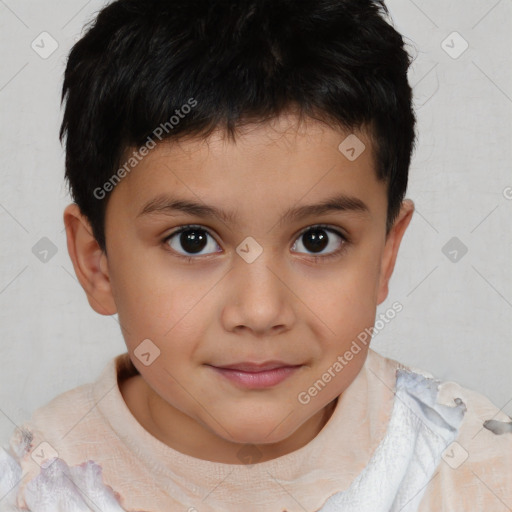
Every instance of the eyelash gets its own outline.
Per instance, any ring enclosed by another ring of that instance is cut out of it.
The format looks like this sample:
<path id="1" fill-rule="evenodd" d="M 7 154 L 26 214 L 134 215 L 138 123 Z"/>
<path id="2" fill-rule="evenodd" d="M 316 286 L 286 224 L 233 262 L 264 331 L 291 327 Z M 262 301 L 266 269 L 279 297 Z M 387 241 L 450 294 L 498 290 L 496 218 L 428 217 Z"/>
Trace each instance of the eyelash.
<path id="1" fill-rule="evenodd" d="M 309 255 L 306 257 L 316 263 L 318 260 L 326 261 L 339 256 L 346 250 L 346 246 L 350 241 L 346 235 L 328 225 L 322 224 L 316 224 L 306 228 L 299 233 L 296 239 L 298 239 L 304 234 L 315 229 L 324 229 L 339 236 L 342 241 L 340 248 L 329 254 L 317 256 L 313 255 Z M 205 232 L 214 239 L 215 239 L 209 230 L 200 225 L 190 224 L 192 225 L 185 225 L 166 236 L 162 241 L 164 245 L 173 237 L 184 231 L 196 228 Z M 173 254 L 180 258 L 184 259 L 187 263 L 191 263 L 193 260 L 197 260 L 199 257 L 186 256 L 173 250 Z"/>

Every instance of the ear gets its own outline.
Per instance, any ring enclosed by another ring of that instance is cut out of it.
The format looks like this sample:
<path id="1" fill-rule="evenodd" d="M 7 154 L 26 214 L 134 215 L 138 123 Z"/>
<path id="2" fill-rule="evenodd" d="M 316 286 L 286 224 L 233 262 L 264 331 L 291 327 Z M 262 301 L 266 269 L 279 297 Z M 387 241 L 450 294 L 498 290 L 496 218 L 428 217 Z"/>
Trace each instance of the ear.
<path id="1" fill-rule="evenodd" d="M 414 204 L 411 200 L 407 199 L 402 202 L 400 211 L 390 231 L 387 235 L 381 263 L 381 268 L 379 286 L 377 298 L 377 304 L 380 304 L 387 298 L 389 281 L 393 272 L 398 252 L 402 238 L 412 218 L 414 210 Z"/>
<path id="2" fill-rule="evenodd" d="M 86 294 L 90 306 L 98 313 L 104 315 L 116 314 L 117 310 L 114 300 L 108 272 L 107 256 L 101 249 L 94 236 L 87 218 L 83 216 L 77 204 L 73 203 L 65 208 L 63 217 L 66 230 L 68 251 L 77 277 Z"/>

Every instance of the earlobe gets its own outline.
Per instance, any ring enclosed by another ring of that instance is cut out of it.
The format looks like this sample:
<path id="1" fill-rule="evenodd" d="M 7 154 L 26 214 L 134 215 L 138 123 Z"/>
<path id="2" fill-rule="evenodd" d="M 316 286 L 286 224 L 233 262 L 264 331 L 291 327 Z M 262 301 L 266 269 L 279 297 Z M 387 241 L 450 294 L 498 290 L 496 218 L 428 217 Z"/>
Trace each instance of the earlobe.
<path id="1" fill-rule="evenodd" d="M 414 204 L 411 200 L 407 199 L 402 202 L 400 211 L 390 231 L 387 236 L 381 264 L 380 278 L 377 299 L 377 304 L 381 304 L 387 297 L 389 289 L 389 281 L 393 272 L 396 261 L 399 248 L 404 234 L 412 218 L 414 210 Z"/>
<path id="2" fill-rule="evenodd" d="M 75 273 L 81 285 L 86 293 L 89 304 L 98 314 L 109 315 L 115 314 L 117 310 L 113 297 L 108 271 L 107 259 L 105 254 L 101 249 L 94 236 L 87 218 L 83 216 L 77 204 L 73 203 L 65 208 L 63 216 L 66 231 L 68 252 L 72 261 Z"/>

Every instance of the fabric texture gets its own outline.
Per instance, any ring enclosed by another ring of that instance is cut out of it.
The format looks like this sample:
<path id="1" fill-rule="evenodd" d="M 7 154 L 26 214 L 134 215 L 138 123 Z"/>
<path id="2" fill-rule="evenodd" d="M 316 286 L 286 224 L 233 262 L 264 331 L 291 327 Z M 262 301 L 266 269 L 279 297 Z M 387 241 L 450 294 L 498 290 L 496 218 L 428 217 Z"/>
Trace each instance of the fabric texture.
<path id="1" fill-rule="evenodd" d="M 124 401 L 119 388 L 119 382 L 137 373 L 126 352 L 110 360 L 97 380 L 61 394 L 35 412 L 29 421 L 20 426 L 0 451 L 0 511 L 54 512 L 58 511 L 147 512 L 175 511 L 202 512 L 222 511 L 331 512 L 495 511 L 512 509 L 512 436 L 507 426 L 510 419 L 483 396 L 450 382 L 440 383 L 421 371 L 407 368 L 370 350 L 363 368 L 349 387 L 338 399 L 334 412 L 317 436 L 300 449 L 272 460 L 253 464 L 225 464 L 198 459 L 174 450 L 154 437 L 139 424 Z"/>

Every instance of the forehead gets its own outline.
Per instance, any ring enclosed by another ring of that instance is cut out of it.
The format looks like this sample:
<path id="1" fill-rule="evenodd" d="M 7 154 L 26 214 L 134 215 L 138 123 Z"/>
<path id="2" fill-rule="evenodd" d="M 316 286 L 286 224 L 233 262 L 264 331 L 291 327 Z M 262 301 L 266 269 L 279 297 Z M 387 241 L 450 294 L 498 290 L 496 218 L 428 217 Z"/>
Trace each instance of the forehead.
<path id="1" fill-rule="evenodd" d="M 234 141 L 227 137 L 224 131 L 217 129 L 207 138 L 196 137 L 177 140 L 169 139 L 162 142 L 149 152 L 115 188 L 109 201 L 109 209 L 123 208 L 134 219 L 145 209 L 150 202 L 167 193 L 199 202 L 217 205 L 230 210 L 232 217 L 242 215 L 244 210 L 253 215 L 263 209 L 284 209 L 286 205 L 324 200 L 338 193 L 357 199 L 377 209 L 387 203 L 385 184 L 376 178 L 372 143 L 367 133 L 360 130 L 352 132 L 343 131 L 309 118 L 300 122 L 295 115 L 284 115 L 264 123 L 250 124 L 239 128 Z"/>

